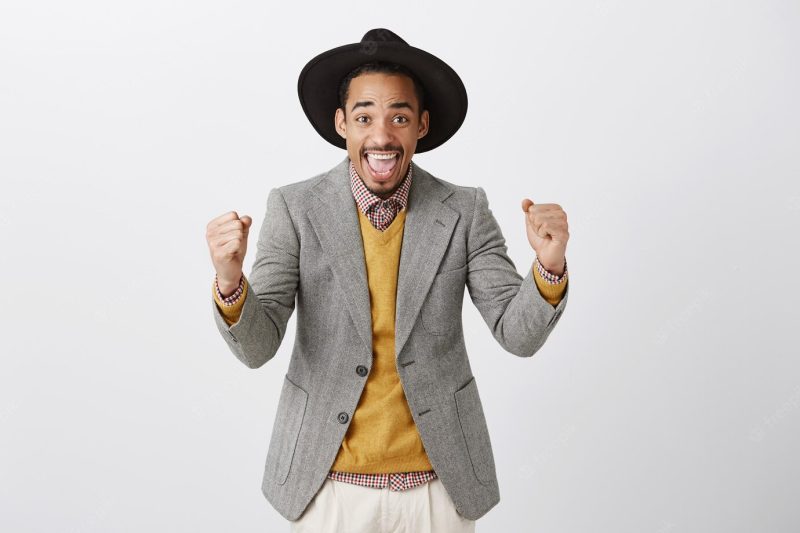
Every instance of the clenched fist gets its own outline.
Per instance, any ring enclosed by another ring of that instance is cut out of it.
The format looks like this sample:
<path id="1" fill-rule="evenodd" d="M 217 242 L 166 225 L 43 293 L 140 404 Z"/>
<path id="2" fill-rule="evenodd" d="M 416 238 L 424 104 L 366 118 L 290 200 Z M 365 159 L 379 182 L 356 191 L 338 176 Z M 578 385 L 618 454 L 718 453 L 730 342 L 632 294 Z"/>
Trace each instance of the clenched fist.
<path id="1" fill-rule="evenodd" d="M 569 236 L 567 216 L 560 205 L 552 203 L 535 204 L 532 200 L 525 198 L 522 202 L 521 206 L 526 218 L 526 230 L 530 245 L 534 250 L 542 266 L 547 270 L 556 275 L 562 275 L 564 271 L 565 253 Z"/>
<path id="2" fill-rule="evenodd" d="M 207 226 L 206 236 L 213 264 L 216 271 L 220 292 L 225 296 L 229 295 L 235 291 L 241 279 L 244 258 L 246 253 L 249 230 L 252 223 L 252 218 L 245 215 L 240 218 L 234 210 L 211 220 Z"/>

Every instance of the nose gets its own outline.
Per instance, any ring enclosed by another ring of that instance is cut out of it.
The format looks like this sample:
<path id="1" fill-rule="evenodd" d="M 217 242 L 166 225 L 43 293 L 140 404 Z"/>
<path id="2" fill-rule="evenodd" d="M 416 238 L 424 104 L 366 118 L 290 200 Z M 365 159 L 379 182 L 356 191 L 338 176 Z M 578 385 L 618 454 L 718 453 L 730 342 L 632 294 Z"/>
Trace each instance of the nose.
<path id="1" fill-rule="evenodd" d="M 391 128 L 391 124 L 384 120 L 376 120 L 373 124 L 372 132 L 371 133 L 372 141 L 376 146 L 384 147 L 395 144 L 394 140 L 393 132 Z"/>

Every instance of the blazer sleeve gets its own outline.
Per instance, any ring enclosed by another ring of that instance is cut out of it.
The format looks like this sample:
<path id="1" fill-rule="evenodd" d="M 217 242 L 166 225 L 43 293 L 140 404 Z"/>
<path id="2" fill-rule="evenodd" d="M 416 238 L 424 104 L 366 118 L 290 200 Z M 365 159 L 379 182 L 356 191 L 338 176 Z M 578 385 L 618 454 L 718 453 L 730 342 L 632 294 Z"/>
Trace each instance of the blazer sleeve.
<path id="1" fill-rule="evenodd" d="M 212 297 L 213 314 L 218 330 L 236 357 L 249 368 L 258 368 L 271 359 L 277 351 L 284 337 L 288 321 L 294 310 L 299 277 L 299 260 L 300 244 L 284 196 L 277 187 L 269 191 L 265 216 L 258 235 L 255 260 L 247 280 L 247 288 L 239 315 L 235 323 L 229 324 L 216 299 Z"/>
<path id="2" fill-rule="evenodd" d="M 508 254 L 503 234 L 489 206 L 485 191 L 477 186 L 471 224 L 468 237 L 467 276 L 467 287 L 471 299 L 495 338 L 506 351 L 518 356 L 529 357 L 535 354 L 544 343 L 559 320 L 568 301 L 569 281 L 565 279 L 564 293 L 555 307 L 541 294 L 534 279 L 533 269 L 529 268 L 524 278 L 520 275 Z"/>

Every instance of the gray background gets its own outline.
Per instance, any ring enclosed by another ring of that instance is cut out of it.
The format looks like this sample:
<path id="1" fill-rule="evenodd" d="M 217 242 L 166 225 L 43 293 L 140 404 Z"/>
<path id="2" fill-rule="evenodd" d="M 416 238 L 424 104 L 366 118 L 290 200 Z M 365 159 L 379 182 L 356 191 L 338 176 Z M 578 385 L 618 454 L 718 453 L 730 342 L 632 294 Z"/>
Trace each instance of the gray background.
<path id="1" fill-rule="evenodd" d="M 414 160 L 437 176 L 485 190 L 521 274 L 535 258 L 525 236 L 521 199 L 559 203 L 569 215 L 571 299 L 563 318 L 545 346 L 530 360 L 502 351 L 466 296 L 464 316 L 468 348 L 481 391 L 498 464 L 502 502 L 478 522 L 478 531 L 587 532 L 791 532 L 799 530 L 800 368 L 797 357 L 800 204 L 798 2 L 543 2 L 431 3 L 82 2 L 3 2 L 0 11 L 0 234 L 2 276 L 0 402 L 0 530 L 12 532 L 285 531 L 289 527 L 260 493 L 261 474 L 282 377 L 287 369 L 296 315 L 276 358 L 255 372 L 238 362 L 216 333 L 209 303 L 213 270 L 204 234 L 209 219 L 230 210 L 251 215 L 260 228 L 269 188 L 310 177 L 337 164 L 345 153 L 322 141 L 307 122 L 296 97 L 296 78 L 306 61 L 325 49 L 359 40 L 367 29 L 384 26 L 448 61 L 465 80 L 471 104 L 463 128 L 447 144 Z M 525 398 L 524 422 L 509 409 Z M 253 261 L 255 242 L 252 234 L 244 271 Z"/>

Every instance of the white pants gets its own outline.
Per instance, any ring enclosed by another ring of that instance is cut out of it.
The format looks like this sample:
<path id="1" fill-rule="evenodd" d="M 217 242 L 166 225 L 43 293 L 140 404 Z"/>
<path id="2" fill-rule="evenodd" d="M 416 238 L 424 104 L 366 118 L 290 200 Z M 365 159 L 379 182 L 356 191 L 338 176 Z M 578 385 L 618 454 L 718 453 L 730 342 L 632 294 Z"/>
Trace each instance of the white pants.
<path id="1" fill-rule="evenodd" d="M 467 519 L 458 514 L 440 479 L 435 478 L 421 485 L 402 491 L 390 491 L 389 486 L 382 488 L 367 487 L 326 478 L 325 482 L 309 504 L 303 515 L 296 521 L 290 521 L 290 533 L 474 533 L 475 521 Z"/>

